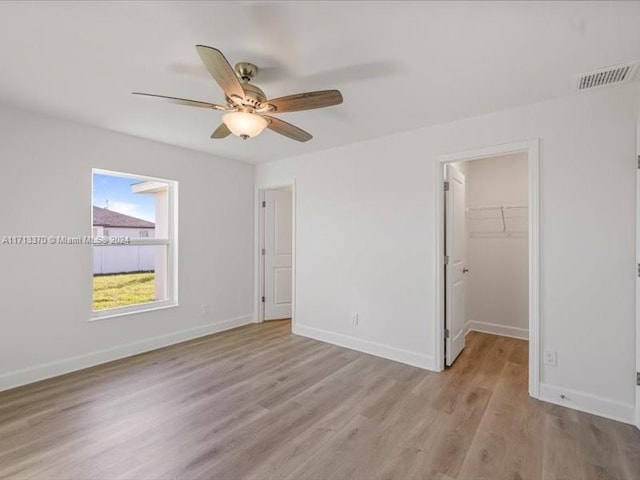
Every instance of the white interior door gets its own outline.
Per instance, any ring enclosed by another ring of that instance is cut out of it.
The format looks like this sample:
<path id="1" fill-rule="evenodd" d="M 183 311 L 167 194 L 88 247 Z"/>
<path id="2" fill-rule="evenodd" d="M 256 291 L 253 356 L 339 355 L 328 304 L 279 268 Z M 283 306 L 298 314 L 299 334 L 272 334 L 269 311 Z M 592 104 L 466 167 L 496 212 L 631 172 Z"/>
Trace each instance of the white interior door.
<path id="1" fill-rule="evenodd" d="M 640 429 L 640 120 L 637 125 L 637 156 L 639 169 L 636 172 L 637 179 L 636 202 L 636 250 L 637 266 L 638 270 L 636 280 L 636 400 L 636 425 Z"/>
<path id="2" fill-rule="evenodd" d="M 448 187 L 445 191 L 445 253 L 447 260 L 445 267 L 445 277 L 446 281 L 445 294 L 446 307 L 445 312 L 445 337 L 446 365 L 450 367 L 465 346 L 465 280 L 465 250 L 466 237 L 465 204 L 465 177 L 461 172 L 451 165 L 446 165 L 446 178 Z"/>
<path id="3" fill-rule="evenodd" d="M 265 191 L 264 202 L 264 287 L 263 293 L 264 311 L 264 320 L 291 318 L 292 288 L 292 193 L 290 188 L 285 189 L 269 190 Z"/>

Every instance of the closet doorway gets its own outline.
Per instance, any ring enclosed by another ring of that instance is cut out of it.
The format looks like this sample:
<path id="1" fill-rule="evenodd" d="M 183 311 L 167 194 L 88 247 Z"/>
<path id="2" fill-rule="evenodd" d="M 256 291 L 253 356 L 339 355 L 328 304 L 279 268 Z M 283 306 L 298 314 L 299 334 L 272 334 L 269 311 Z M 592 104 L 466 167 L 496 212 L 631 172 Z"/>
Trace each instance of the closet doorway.
<path id="1" fill-rule="evenodd" d="M 475 345 L 493 342 L 496 338 L 513 337 L 522 341 L 507 343 L 521 352 L 512 352 L 529 363 L 529 391 L 532 396 L 537 396 L 538 382 L 538 208 L 537 141 L 524 144 L 507 145 L 482 151 L 452 155 L 442 158 L 438 163 L 438 177 L 441 181 L 438 206 L 439 216 L 438 243 L 438 317 L 436 336 L 436 365 L 441 370 L 452 365 L 468 344 Z"/>

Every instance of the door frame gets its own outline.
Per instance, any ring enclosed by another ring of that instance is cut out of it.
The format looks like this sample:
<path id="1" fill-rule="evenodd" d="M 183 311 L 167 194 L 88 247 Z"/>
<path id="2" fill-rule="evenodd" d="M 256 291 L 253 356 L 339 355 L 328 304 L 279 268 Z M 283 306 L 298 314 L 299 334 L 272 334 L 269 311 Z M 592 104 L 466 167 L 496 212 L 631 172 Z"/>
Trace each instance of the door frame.
<path id="1" fill-rule="evenodd" d="M 636 150 L 638 165 L 636 172 L 636 249 L 637 274 L 635 286 L 636 298 L 636 346 L 635 350 L 636 356 L 635 370 L 636 374 L 635 397 L 635 426 L 640 429 L 640 118 L 636 126 Z"/>
<path id="2" fill-rule="evenodd" d="M 539 220 L 539 138 L 526 141 L 502 144 L 440 155 L 435 163 L 435 215 L 436 221 L 434 230 L 436 291 L 435 305 L 434 358 L 436 371 L 443 371 L 445 363 L 444 346 L 445 313 L 444 296 L 445 291 L 444 276 L 444 258 L 445 252 L 444 235 L 445 231 L 444 220 L 444 165 L 450 163 L 478 160 L 491 157 L 520 153 L 528 153 L 528 200 L 529 217 L 528 221 L 529 285 L 529 395 L 539 399 L 540 371 L 540 308 L 539 304 L 540 270 Z"/>
<path id="3" fill-rule="evenodd" d="M 260 323 L 264 322 L 264 305 L 261 299 L 264 289 L 264 263 L 262 255 L 262 248 L 264 248 L 264 209 L 261 207 L 265 197 L 265 191 L 286 188 L 290 188 L 292 197 L 292 282 L 291 327 L 294 332 L 296 307 L 295 297 L 296 287 L 296 186 L 295 179 L 288 182 L 271 184 L 263 184 L 255 186 L 255 208 L 254 269 L 254 296 L 255 300 L 254 307 L 254 323 Z"/>

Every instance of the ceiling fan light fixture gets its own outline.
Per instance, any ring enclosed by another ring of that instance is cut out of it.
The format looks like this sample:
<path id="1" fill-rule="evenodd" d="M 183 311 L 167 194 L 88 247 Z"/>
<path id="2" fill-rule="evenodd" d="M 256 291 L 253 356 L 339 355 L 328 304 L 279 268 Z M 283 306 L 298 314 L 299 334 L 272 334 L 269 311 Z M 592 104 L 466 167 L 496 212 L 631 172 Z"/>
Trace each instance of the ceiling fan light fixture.
<path id="1" fill-rule="evenodd" d="M 244 138 L 257 136 L 266 128 L 269 122 L 261 116 L 256 114 L 245 112 L 239 112 L 230 112 L 223 115 L 222 121 L 234 135 Z"/>
<path id="2" fill-rule="evenodd" d="M 306 142 L 313 138 L 311 134 L 285 121 L 267 114 L 276 114 L 316 109 L 337 105 L 343 102 L 342 94 L 337 90 L 328 90 L 308 92 L 269 99 L 259 87 L 249 82 L 258 74 L 258 66 L 245 62 L 237 63 L 235 71 L 221 51 L 215 48 L 203 45 L 196 45 L 196 49 L 209 73 L 222 90 L 227 101 L 224 106 L 196 100 L 138 92 L 133 92 L 134 95 L 164 99 L 178 104 L 227 112 L 222 118 L 222 122 L 211 134 L 211 139 L 223 139 L 233 134 L 244 139 L 257 136 L 266 128 L 295 141 Z"/>

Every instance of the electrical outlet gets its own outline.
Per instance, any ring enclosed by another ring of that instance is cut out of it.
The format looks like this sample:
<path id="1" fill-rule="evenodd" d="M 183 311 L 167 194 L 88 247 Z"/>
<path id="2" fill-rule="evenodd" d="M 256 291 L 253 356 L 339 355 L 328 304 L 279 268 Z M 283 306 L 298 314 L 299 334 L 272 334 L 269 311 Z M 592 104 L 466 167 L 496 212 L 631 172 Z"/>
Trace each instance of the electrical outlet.
<path id="1" fill-rule="evenodd" d="M 201 314 L 203 315 L 207 315 L 210 311 L 210 309 L 209 304 L 205 303 L 204 302 L 201 306 Z"/>
<path id="2" fill-rule="evenodd" d="M 557 351 L 545 350 L 544 353 L 544 362 L 546 365 L 553 366 L 557 366 Z"/>
<path id="3" fill-rule="evenodd" d="M 354 313 L 351 318 L 352 322 L 352 323 L 354 326 L 358 326 L 359 322 L 359 317 L 358 313 Z"/>

